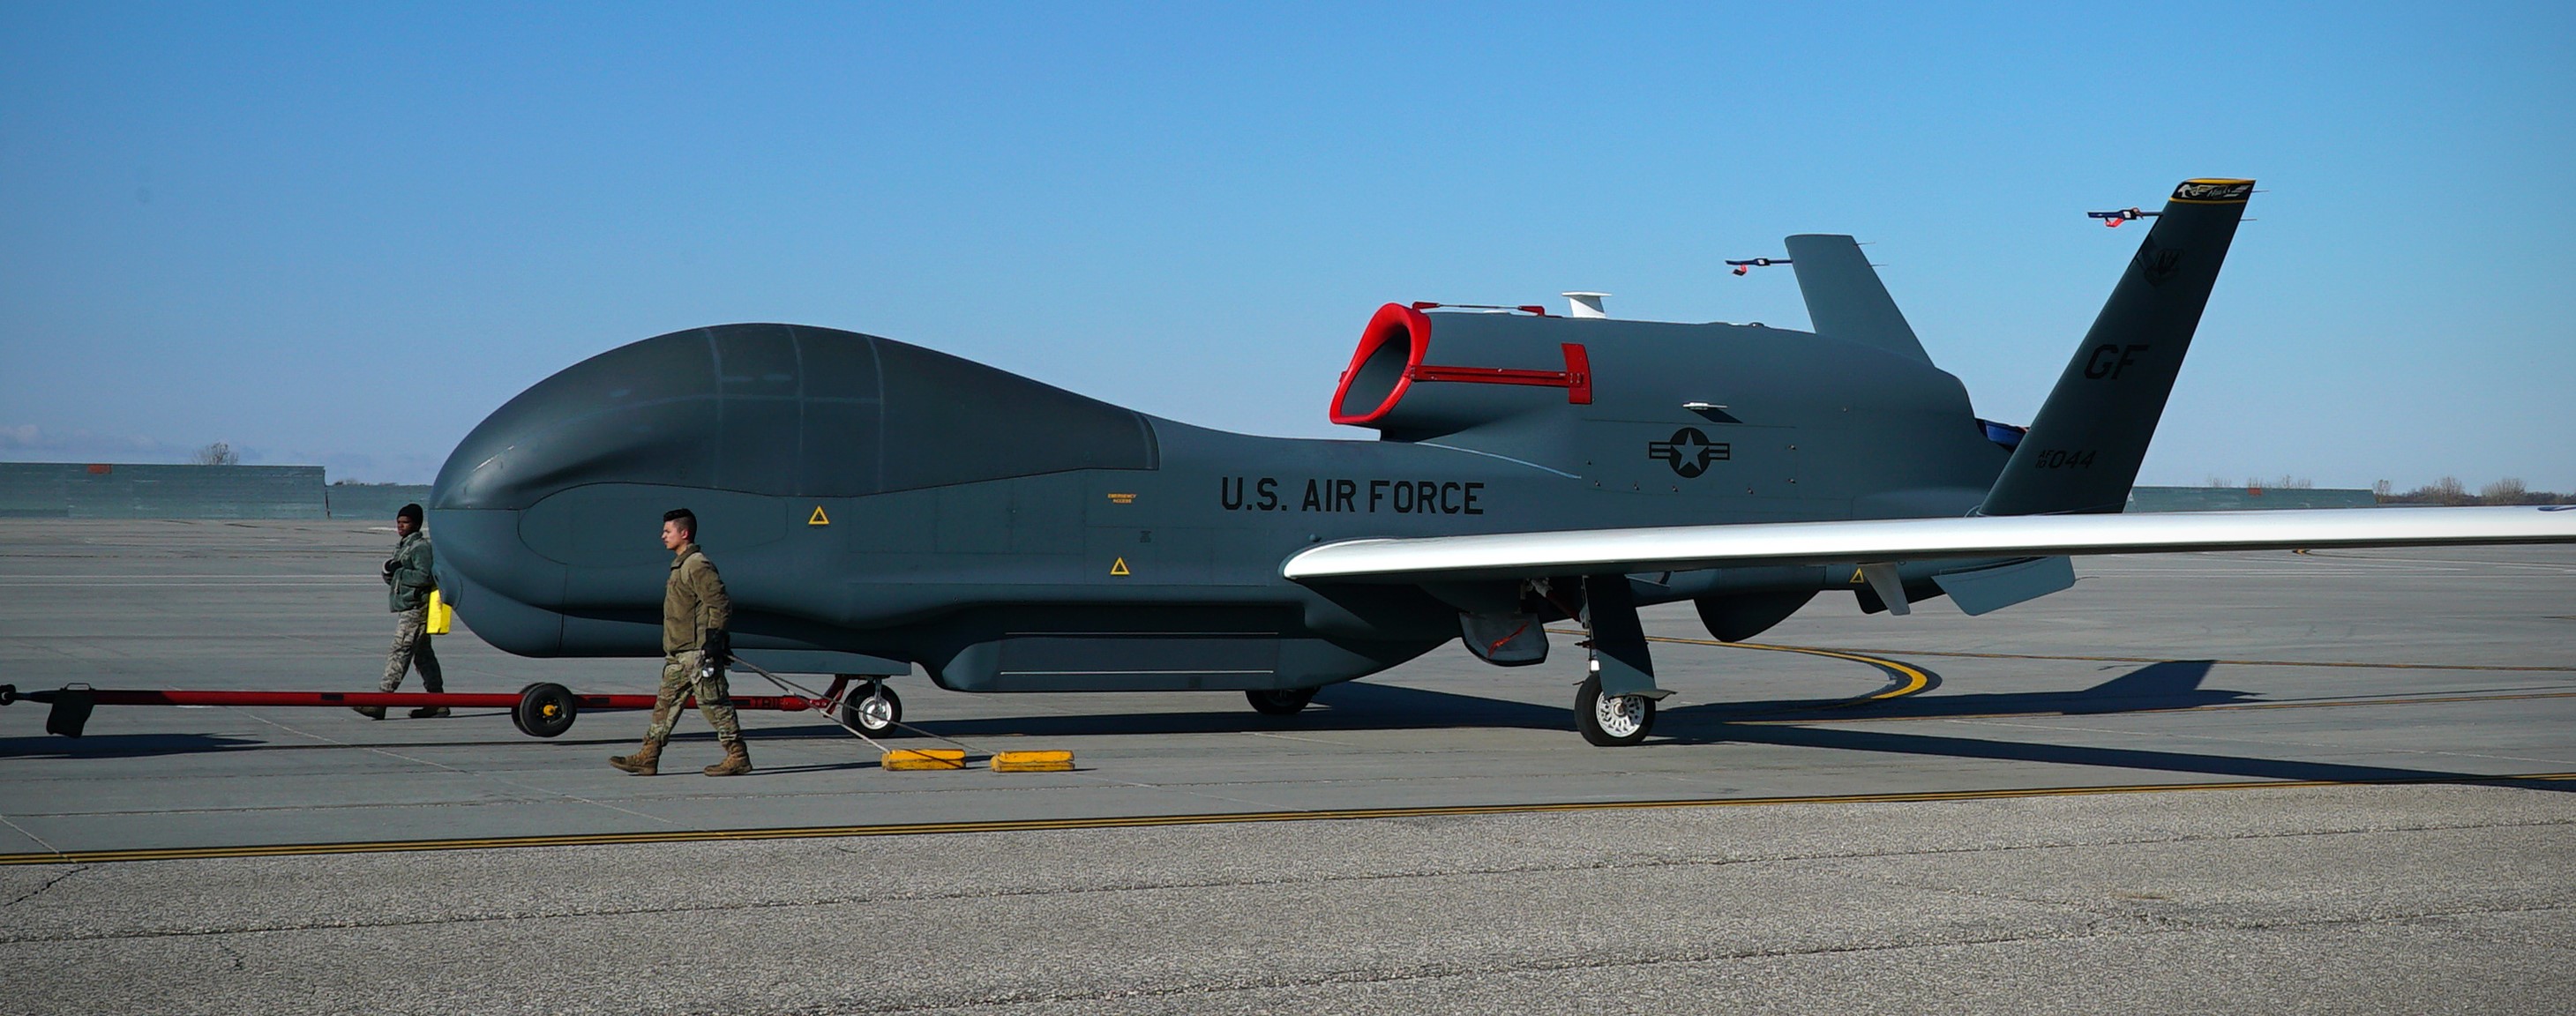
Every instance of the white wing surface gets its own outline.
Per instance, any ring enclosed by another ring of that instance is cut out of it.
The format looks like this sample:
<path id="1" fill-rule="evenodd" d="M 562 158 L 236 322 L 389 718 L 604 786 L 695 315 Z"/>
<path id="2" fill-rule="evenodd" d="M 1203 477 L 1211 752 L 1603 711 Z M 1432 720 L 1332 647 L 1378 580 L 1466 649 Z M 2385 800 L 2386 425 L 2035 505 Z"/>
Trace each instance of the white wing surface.
<path id="1" fill-rule="evenodd" d="M 2130 554 L 2203 551 L 2576 542 L 2576 505 L 2528 507 L 2402 508 L 1978 517 L 1712 525 L 1353 540 L 1314 547 L 1289 557 L 1282 575 L 1298 581 L 1433 581 L 1585 574 L 1620 574 L 1766 565 L 1871 563 L 2059 555 Z"/>

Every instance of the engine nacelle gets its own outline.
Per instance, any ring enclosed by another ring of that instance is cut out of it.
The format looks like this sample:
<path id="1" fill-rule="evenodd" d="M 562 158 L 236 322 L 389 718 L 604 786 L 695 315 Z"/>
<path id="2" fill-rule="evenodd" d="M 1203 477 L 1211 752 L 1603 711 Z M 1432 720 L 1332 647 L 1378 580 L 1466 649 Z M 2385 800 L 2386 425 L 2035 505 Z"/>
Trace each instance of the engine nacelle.
<path id="1" fill-rule="evenodd" d="M 1525 413 L 1593 402 L 1590 355 L 1582 339 L 1598 337 L 1565 327 L 1570 320 L 1493 314 L 1442 314 L 1435 318 L 1414 308 L 1390 302 L 1374 314 L 1334 395 L 1330 417 L 1334 423 L 1369 427 L 1401 441 L 1435 437 Z"/>

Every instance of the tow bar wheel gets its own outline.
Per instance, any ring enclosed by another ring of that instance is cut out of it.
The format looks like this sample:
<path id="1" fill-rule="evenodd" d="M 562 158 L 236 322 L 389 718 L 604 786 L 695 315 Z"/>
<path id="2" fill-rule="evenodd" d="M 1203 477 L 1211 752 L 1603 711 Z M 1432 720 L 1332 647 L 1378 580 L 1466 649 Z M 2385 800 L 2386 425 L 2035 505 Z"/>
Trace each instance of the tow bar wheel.
<path id="1" fill-rule="evenodd" d="M 578 702 L 573 693 L 560 684 L 541 682 L 528 685 L 522 690 L 520 702 L 511 712 L 513 723 L 524 733 L 541 738 L 552 738 L 560 735 L 571 727 L 577 716 Z"/>
<path id="2" fill-rule="evenodd" d="M 896 731 L 902 715 L 901 700 L 892 689 L 884 686 L 882 682 L 872 682 L 861 692 L 845 697 L 836 715 L 842 723 L 859 729 L 871 735 L 891 735 Z"/>
<path id="3" fill-rule="evenodd" d="M 1602 696 L 1599 678 L 1595 675 L 1587 678 L 1579 688 L 1576 709 L 1578 729 L 1586 741 L 1597 746 L 1631 746 L 1643 741 L 1651 729 L 1655 708 L 1655 700 L 1641 695 L 1618 696 Z"/>

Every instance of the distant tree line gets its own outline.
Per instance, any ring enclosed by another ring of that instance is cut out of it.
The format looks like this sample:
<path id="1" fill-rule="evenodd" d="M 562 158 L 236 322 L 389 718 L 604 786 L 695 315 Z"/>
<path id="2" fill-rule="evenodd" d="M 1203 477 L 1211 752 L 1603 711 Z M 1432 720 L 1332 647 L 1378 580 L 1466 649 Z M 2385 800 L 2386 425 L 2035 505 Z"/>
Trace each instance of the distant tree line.
<path id="1" fill-rule="evenodd" d="M 2285 475 L 2269 481 L 2259 477 L 2248 477 L 2241 486 L 2245 489 L 2270 489 L 2277 490 L 2314 489 L 2313 481 L 2307 478 Z M 2205 486 L 2212 488 L 2236 488 L 2240 485 L 2227 478 L 2213 474 L 2206 479 Z"/>
<path id="2" fill-rule="evenodd" d="M 2576 494 L 2530 490 L 2521 478 L 2507 477 L 2486 485 L 2472 494 L 2457 477 L 2445 476 L 2431 483 L 2405 492 L 2394 491 L 2391 481 L 2380 480 L 2372 488 L 2379 503 L 2393 505 L 2477 506 L 2482 505 L 2543 505 L 2576 503 Z M 2269 480 L 2258 477 L 2247 478 L 2241 485 L 2225 477 L 2212 474 L 2204 482 L 2209 488 L 2289 490 L 2313 489 L 2314 485 L 2308 478 L 2286 475 Z"/>
<path id="3" fill-rule="evenodd" d="M 241 460 L 238 453 L 231 448 L 227 442 L 218 441 L 205 446 L 191 454 L 191 463 L 199 465 L 222 466 L 239 465 Z"/>
<path id="4" fill-rule="evenodd" d="M 2380 481 L 2373 486 L 2380 504 L 2457 506 L 2478 505 L 2529 505 L 2576 504 L 2576 494 L 2529 490 L 2521 478 L 2507 477 L 2485 485 L 2475 493 L 2469 492 L 2457 477 L 2445 476 L 2431 483 L 2405 492 L 2394 492 L 2389 481 Z"/>

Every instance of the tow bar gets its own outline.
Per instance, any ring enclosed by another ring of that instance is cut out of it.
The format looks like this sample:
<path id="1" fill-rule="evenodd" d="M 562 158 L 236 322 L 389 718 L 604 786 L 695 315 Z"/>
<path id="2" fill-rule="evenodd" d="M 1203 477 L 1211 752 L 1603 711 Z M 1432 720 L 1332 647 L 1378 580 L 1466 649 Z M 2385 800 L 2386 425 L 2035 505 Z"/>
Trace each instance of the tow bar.
<path id="1" fill-rule="evenodd" d="M 653 708 L 656 696 L 631 694 L 576 694 L 561 684 L 541 682 L 529 684 L 517 695 L 489 693 L 304 692 L 99 689 L 77 683 L 54 690 L 20 691 L 13 685 L 0 684 L 0 707 L 22 700 L 51 704 L 45 730 L 51 734 L 79 738 L 95 706 L 405 707 L 506 708 L 516 728 L 532 737 L 551 738 L 567 732 L 582 711 L 639 711 Z M 900 723 L 900 702 L 879 676 L 840 674 L 821 695 L 747 662 L 734 661 L 793 694 L 766 696 L 731 695 L 728 699 L 737 710 L 816 711 L 883 753 L 881 764 L 886 770 L 955 770 L 967 768 L 971 744 Z M 1071 751 L 985 751 L 990 769 L 999 772 L 1066 772 L 1075 769 Z M 896 730 L 945 741 L 959 748 L 895 749 L 879 743 L 869 732 L 884 734 Z M 681 709 L 695 708 L 694 696 L 683 698 Z"/>
<path id="2" fill-rule="evenodd" d="M 0 707 L 21 700 L 51 704 L 46 732 L 74 738 L 80 737 L 93 708 L 102 705 L 139 706 L 387 707 L 505 708 L 520 731 L 534 737 L 551 738 L 565 733 L 582 711 L 650 710 L 656 702 L 652 694 L 577 694 L 558 683 L 542 682 L 529 684 L 518 693 L 305 692 L 97 689 L 81 683 L 54 690 L 19 691 L 14 685 L 0 685 Z M 766 696 L 734 695 L 729 700 L 737 710 L 802 711 L 824 707 L 824 700 L 794 695 Z M 684 700 L 682 708 L 694 708 L 694 697 Z"/>

